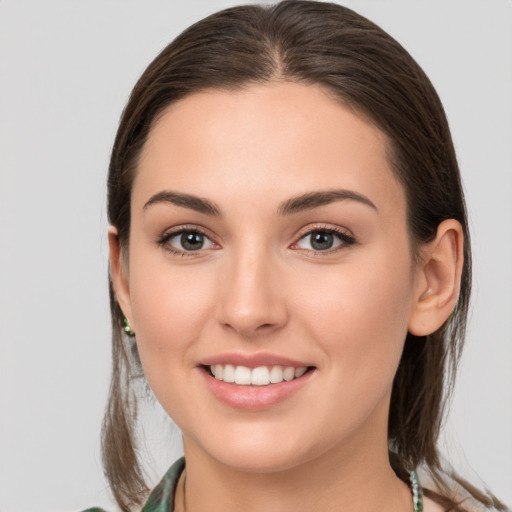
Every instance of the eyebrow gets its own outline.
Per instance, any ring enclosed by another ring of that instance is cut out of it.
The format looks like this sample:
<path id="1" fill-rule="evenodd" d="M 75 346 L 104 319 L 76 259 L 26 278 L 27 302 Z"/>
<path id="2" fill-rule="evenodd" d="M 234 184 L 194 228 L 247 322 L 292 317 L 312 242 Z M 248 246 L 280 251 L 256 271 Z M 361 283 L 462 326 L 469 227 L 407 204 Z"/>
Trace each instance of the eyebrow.
<path id="1" fill-rule="evenodd" d="M 171 203 L 181 207 L 187 208 L 204 214 L 217 217 L 221 216 L 220 208 L 210 201 L 206 199 L 188 194 L 170 191 L 162 191 L 152 196 L 145 204 L 143 208 L 145 211 L 149 206 L 160 203 Z"/>
<path id="2" fill-rule="evenodd" d="M 278 214 L 284 216 L 319 207 L 338 201 L 345 200 L 350 200 L 358 202 L 378 211 L 374 203 L 367 197 L 359 193 L 349 190 L 330 190 L 326 191 L 319 191 L 306 193 L 289 199 L 283 202 L 278 208 Z M 169 203 L 186 208 L 211 216 L 220 217 L 221 213 L 219 206 L 207 199 L 184 193 L 172 191 L 162 191 L 152 196 L 144 205 L 144 210 L 155 204 L 164 203 Z"/>
<path id="3" fill-rule="evenodd" d="M 376 211 L 378 211 L 376 206 L 370 199 L 363 195 L 350 190 L 330 190 L 328 191 L 310 192 L 290 199 L 281 204 L 278 210 L 279 215 L 287 215 L 329 204 L 337 201 L 346 200 L 352 200 L 363 204 L 370 207 Z"/>

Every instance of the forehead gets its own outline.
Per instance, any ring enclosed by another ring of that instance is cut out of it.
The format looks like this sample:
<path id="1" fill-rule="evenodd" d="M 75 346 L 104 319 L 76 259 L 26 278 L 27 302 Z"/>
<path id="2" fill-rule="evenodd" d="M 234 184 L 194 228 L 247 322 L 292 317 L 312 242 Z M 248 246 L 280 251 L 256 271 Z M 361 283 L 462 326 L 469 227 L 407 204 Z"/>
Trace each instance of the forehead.
<path id="1" fill-rule="evenodd" d="M 388 143 L 384 134 L 374 125 L 330 96 L 326 90 L 319 86 L 285 82 L 276 82 L 262 85 L 254 85 L 238 91 L 206 90 L 189 96 L 169 106 L 154 123 L 140 157 L 134 188 L 133 200 L 139 202 L 162 190 L 171 189 L 208 197 L 215 194 L 220 201 L 242 196 L 264 199 L 266 203 L 311 190 L 340 188 L 352 189 L 374 197 L 376 203 L 391 204 L 403 199 L 403 193 L 391 169 L 387 156 Z"/>

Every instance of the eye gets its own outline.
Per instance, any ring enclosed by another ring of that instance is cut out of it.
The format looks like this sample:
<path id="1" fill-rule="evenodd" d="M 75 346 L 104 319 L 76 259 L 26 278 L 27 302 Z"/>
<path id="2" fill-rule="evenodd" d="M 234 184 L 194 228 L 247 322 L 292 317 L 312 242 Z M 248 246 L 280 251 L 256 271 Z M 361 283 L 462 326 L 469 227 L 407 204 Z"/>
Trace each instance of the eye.
<path id="1" fill-rule="evenodd" d="M 337 249 L 347 245 L 351 245 L 355 243 L 354 237 L 343 232 L 332 228 L 318 229 L 310 231 L 299 239 L 299 240 L 293 247 L 316 252 L 329 252 L 336 251 Z"/>
<path id="2" fill-rule="evenodd" d="M 165 234 L 159 241 L 159 245 L 164 246 L 169 252 L 186 256 L 189 253 L 212 248 L 216 245 L 203 233 L 195 229 L 180 229 L 180 230 Z"/>

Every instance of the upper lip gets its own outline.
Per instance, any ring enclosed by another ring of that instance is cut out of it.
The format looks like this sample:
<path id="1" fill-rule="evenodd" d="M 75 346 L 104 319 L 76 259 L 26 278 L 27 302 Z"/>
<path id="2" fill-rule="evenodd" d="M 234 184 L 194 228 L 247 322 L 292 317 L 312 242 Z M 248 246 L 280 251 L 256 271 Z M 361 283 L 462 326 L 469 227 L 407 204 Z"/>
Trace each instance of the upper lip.
<path id="1" fill-rule="evenodd" d="M 289 366 L 297 368 L 303 367 L 314 366 L 305 361 L 300 361 L 283 356 L 266 352 L 254 353 L 255 354 L 243 353 L 235 353 L 231 352 L 215 355 L 201 360 L 200 364 L 206 366 L 212 366 L 218 364 L 231 364 L 235 366 L 243 366 L 253 368 L 260 366 Z"/>

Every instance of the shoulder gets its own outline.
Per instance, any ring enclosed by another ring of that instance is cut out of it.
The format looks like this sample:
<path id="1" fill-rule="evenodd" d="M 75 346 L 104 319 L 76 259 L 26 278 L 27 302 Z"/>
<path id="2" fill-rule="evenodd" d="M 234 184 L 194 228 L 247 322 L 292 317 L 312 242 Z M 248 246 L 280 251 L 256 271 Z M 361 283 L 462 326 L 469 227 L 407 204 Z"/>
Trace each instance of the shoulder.
<path id="1" fill-rule="evenodd" d="M 448 497 L 439 492 L 433 492 L 424 488 L 425 493 L 423 496 L 423 512 L 512 512 L 509 508 L 497 501 L 492 504 L 485 495 L 481 501 L 469 494 L 455 493 Z"/>
<path id="2" fill-rule="evenodd" d="M 151 492 L 145 504 L 142 508 L 142 512 L 172 512 L 173 508 L 174 494 L 178 480 L 185 467 L 185 461 L 184 457 L 180 457 L 170 468 L 159 483 Z M 83 512 L 106 512 L 103 508 L 97 507 L 93 507 L 82 511 Z"/>

